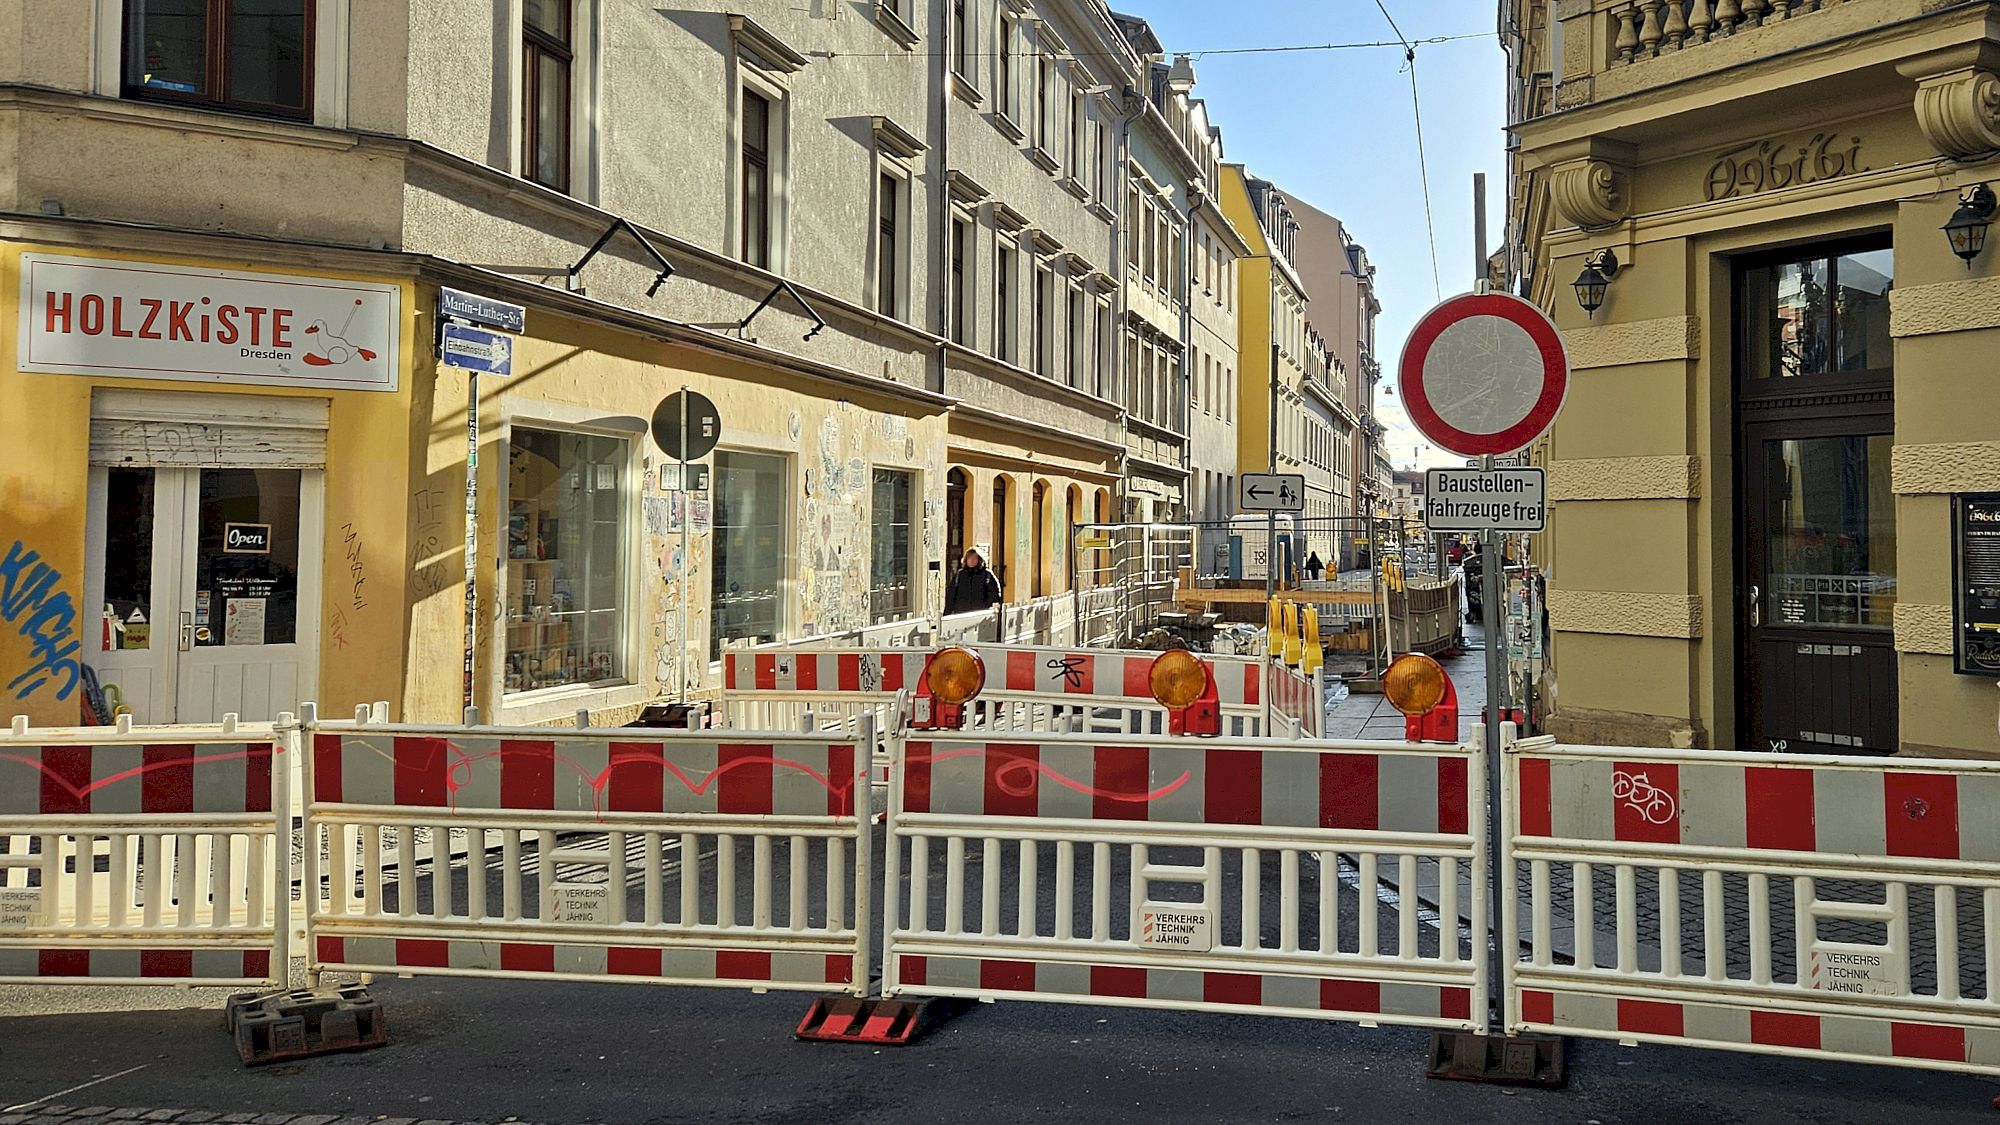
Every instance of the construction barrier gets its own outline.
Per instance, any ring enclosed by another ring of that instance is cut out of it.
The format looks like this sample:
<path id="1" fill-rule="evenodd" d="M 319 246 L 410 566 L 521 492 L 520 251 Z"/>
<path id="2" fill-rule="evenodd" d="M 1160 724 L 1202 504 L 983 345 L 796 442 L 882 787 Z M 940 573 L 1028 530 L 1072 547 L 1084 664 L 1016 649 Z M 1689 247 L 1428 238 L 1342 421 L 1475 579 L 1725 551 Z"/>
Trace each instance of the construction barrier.
<path id="1" fill-rule="evenodd" d="M 308 723 L 308 884 L 315 890 L 306 922 L 311 973 L 339 970 L 523 978 L 557 978 L 867 993 L 871 899 L 878 877 L 871 855 L 868 763 L 876 751 L 873 715 L 863 715 L 850 735 L 764 732 L 736 742 L 706 731 L 597 730 Z"/>
<path id="2" fill-rule="evenodd" d="M 287 743 L 288 714 L 277 725 L 238 726 L 232 715 L 222 726 L 30 728 L 22 718 L 0 735 L 0 980 L 104 984 L 248 985 L 284 980 L 291 932 L 287 921 L 292 855 L 280 842 L 278 810 L 288 807 L 287 770 L 276 766 Z"/>
<path id="3" fill-rule="evenodd" d="M 974 732 L 923 735 L 912 731 L 892 775 L 888 828 L 883 995 L 1000 998 L 1242 1012 L 1466 1029 L 1483 1027 L 1486 1001 L 1485 784 L 1466 747 L 1388 743 L 1153 739 L 1052 735 L 1005 743 Z M 1436 926 L 1438 917 L 1457 919 L 1461 893 L 1471 896 L 1470 927 Z M 1420 900 L 1419 887 L 1436 896 L 1435 914 Z"/>
<path id="4" fill-rule="evenodd" d="M 1510 744 L 1505 752 L 1503 872 L 1513 872 L 1521 892 L 1504 897 L 1502 932 L 1521 935 L 1526 952 L 1507 969 L 1507 1023 L 1510 1029 L 2000 1074 L 2000 870 L 2000 763 L 1836 758 L 1558 746 L 1546 737 Z"/>
<path id="5" fill-rule="evenodd" d="M 1317 672 L 1306 674 L 1282 664 L 1273 664 L 1270 682 L 1271 711 L 1283 716 L 1296 726 L 1294 730 L 1277 732 L 1307 738 L 1318 738 L 1323 732 L 1325 690 L 1323 676 Z"/>

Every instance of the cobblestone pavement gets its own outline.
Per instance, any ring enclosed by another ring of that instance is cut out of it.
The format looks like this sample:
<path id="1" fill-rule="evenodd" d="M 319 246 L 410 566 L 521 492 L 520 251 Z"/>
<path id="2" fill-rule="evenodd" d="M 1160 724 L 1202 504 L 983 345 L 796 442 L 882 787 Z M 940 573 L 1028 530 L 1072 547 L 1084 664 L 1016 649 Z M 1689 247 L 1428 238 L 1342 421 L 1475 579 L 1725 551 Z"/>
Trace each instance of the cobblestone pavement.
<path id="1" fill-rule="evenodd" d="M 486 1124 L 432 1119 L 351 1116 L 272 1113 L 218 1113 L 209 1111 L 95 1106 L 77 1107 L 55 1104 L 39 1106 L 24 1111 L 0 1113 L 0 1125 L 86 1125 L 99 1122 L 167 1122 L 182 1125 L 482 1125 Z M 516 1118 L 507 1118 L 505 1123 L 514 1123 Z"/>

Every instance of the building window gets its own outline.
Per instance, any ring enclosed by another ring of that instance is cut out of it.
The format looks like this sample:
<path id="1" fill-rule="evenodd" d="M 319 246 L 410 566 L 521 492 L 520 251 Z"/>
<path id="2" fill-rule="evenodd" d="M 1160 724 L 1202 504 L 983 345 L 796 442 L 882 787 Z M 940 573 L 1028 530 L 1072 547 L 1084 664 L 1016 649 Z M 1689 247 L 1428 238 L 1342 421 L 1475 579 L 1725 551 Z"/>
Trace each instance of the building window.
<path id="1" fill-rule="evenodd" d="M 1071 284 L 1066 291 L 1067 306 L 1066 327 L 1067 380 L 1071 387 L 1081 388 L 1083 384 L 1084 334 L 1085 330 L 1083 293 L 1079 287 Z"/>
<path id="2" fill-rule="evenodd" d="M 1055 64 L 1052 59 L 1045 58 L 1040 61 L 1037 88 L 1037 105 L 1034 140 L 1035 147 L 1045 152 L 1051 152 L 1050 146 L 1055 130 L 1054 124 L 1056 75 Z"/>
<path id="3" fill-rule="evenodd" d="M 1116 355 L 1114 340 L 1112 312 L 1110 304 L 1099 299 L 1094 340 L 1096 360 L 1096 385 L 1093 392 L 1100 397 L 1110 397 L 1115 375 L 1111 368 Z"/>
<path id="4" fill-rule="evenodd" d="M 783 626 L 784 580 L 787 569 L 785 460 L 776 456 L 735 452 L 716 453 L 712 578 L 710 658 L 718 659 L 725 641 L 744 640 L 760 643 L 778 639 Z"/>
<path id="5" fill-rule="evenodd" d="M 525 178 L 559 191 L 568 191 L 569 181 L 571 72 L 574 58 L 570 43 L 570 0 L 525 0 L 523 15 L 523 80 L 525 84 L 522 167 Z"/>
<path id="6" fill-rule="evenodd" d="M 1072 97 L 1072 115 L 1070 120 L 1068 173 L 1071 178 L 1081 183 L 1086 175 L 1087 161 L 1085 149 L 1087 118 L 1087 109 L 1083 94 L 1079 92 Z"/>
<path id="7" fill-rule="evenodd" d="M 622 680 L 625 669 L 624 608 L 628 443 L 616 437 L 515 426 L 509 437 L 505 689 L 513 692 Z"/>
<path id="8" fill-rule="evenodd" d="M 1001 115 L 1010 119 L 1017 115 L 1016 106 L 1014 63 L 1014 40 L 1017 22 L 1013 16 L 1002 16 L 998 26 L 995 83 Z"/>
<path id="9" fill-rule="evenodd" d="M 1883 248 L 1795 258 L 1745 269 L 1742 287 L 1745 325 L 1770 326 L 1766 331 L 1744 334 L 1755 345 L 1744 349 L 1743 370 L 1753 394 L 1777 389 L 1778 382 L 1805 377 L 1837 376 L 1886 371 L 1892 367 L 1888 296 L 1893 274 L 1891 249 Z"/>
<path id="10" fill-rule="evenodd" d="M 240 0 L 125 0 L 124 89 L 127 97 L 193 103 L 271 115 L 302 118 L 309 116 L 311 88 L 312 0 L 265 0 L 251 5 Z"/>
<path id="11" fill-rule="evenodd" d="M 877 310 L 893 318 L 900 314 L 899 275 L 901 271 L 901 250 L 898 233 L 901 180 L 885 171 L 879 175 L 878 198 L 878 231 L 876 273 Z"/>
<path id="12" fill-rule="evenodd" d="M 913 597 L 914 580 L 911 551 L 911 502 L 913 474 L 906 471 L 875 469 L 873 476 L 871 521 L 870 624 L 906 619 L 914 614 Z"/>
<path id="13" fill-rule="evenodd" d="M 1017 251 L 1001 244 L 996 254 L 995 293 L 995 328 L 996 338 L 994 351 L 997 358 L 1010 363 L 1015 359 L 1016 337 L 1016 321 L 1012 286 L 1015 275 Z"/>
<path id="14" fill-rule="evenodd" d="M 1032 596 L 1038 598 L 1045 596 L 1050 592 L 1050 564 L 1048 546 L 1048 500 L 1049 486 L 1047 482 L 1038 480 L 1034 483 L 1032 495 L 1031 531 L 1032 545 Z"/>
<path id="15" fill-rule="evenodd" d="M 970 251 L 971 225 L 967 219 L 953 217 L 950 250 L 950 282 L 952 298 L 951 340 L 961 345 L 970 345 L 973 307 L 971 287 L 966 284 L 967 257 Z"/>
<path id="16" fill-rule="evenodd" d="M 954 67 L 956 74 L 968 82 L 974 82 L 976 77 L 968 13 L 969 0 L 952 0 L 952 40 L 955 60 Z"/>
<path id="17" fill-rule="evenodd" d="M 741 191 L 741 240 L 743 261 L 756 267 L 770 268 L 771 260 L 773 199 L 772 194 L 771 148 L 773 107 L 771 99 L 746 87 L 742 93 Z"/>
<path id="18" fill-rule="evenodd" d="M 1037 374 L 1047 376 L 1052 368 L 1053 354 L 1052 326 L 1054 273 L 1050 269 L 1037 267 L 1034 286 L 1032 319 L 1034 369 Z"/>
<path id="19" fill-rule="evenodd" d="M 1108 157 L 1108 132 L 1104 122 L 1100 120 L 1093 122 L 1094 146 L 1094 156 L 1091 161 L 1092 191 L 1092 198 L 1101 203 L 1106 200 L 1106 168 Z"/>

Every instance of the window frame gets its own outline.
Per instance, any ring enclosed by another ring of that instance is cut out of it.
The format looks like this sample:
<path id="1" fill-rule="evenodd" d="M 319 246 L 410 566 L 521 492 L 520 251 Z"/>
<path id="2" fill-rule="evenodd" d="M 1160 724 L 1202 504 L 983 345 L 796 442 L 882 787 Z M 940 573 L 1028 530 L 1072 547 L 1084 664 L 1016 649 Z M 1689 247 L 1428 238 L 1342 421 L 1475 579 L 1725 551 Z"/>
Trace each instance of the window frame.
<path id="1" fill-rule="evenodd" d="M 108 84 L 100 73 L 100 84 L 127 100 L 262 117 L 311 122 L 320 115 L 319 62 L 322 13 L 336 20 L 341 13 L 321 11 L 336 5 L 341 0 L 301 0 L 305 27 L 302 42 L 301 104 L 297 107 L 233 100 L 226 96 L 229 74 L 228 61 L 230 0 L 204 0 L 204 90 L 199 92 L 177 91 L 134 84 L 129 70 L 136 20 L 134 0 L 114 0 L 116 17 L 107 28 L 116 41 L 110 56 Z M 209 94 L 218 87 L 226 93 Z"/>
<path id="2" fill-rule="evenodd" d="M 711 494 L 712 510 L 706 596 L 709 606 L 707 657 L 712 671 L 719 666 L 722 654 L 729 650 L 716 625 L 719 620 L 714 603 L 714 584 L 723 572 L 716 548 L 721 532 L 721 498 L 724 457 L 760 458 L 776 463 L 781 478 L 778 492 L 783 508 L 777 520 L 784 546 L 776 571 L 774 638 L 784 640 L 799 609 L 793 604 L 798 590 L 795 571 L 798 545 L 796 522 L 799 505 L 793 494 L 797 477 L 795 457 L 785 452 L 747 446 L 719 445 L 711 456 L 713 483 Z M 683 518 L 692 518 L 689 511 Z"/>
<path id="3" fill-rule="evenodd" d="M 966 347 L 973 347 L 976 310 L 976 286 L 967 279 L 977 277 L 977 264 L 975 252 L 977 224 L 971 215 L 955 208 L 951 212 L 947 248 L 948 283 L 951 288 L 949 337 L 953 343 Z"/>
<path id="4" fill-rule="evenodd" d="M 1009 246 L 1005 235 L 996 236 L 995 273 L 995 358 L 1010 364 L 1017 363 L 1019 320 L 1017 313 L 1020 251 L 1019 246 Z"/>
<path id="5" fill-rule="evenodd" d="M 731 202 L 734 221 L 730 224 L 731 256 L 748 265 L 774 273 L 784 273 L 788 247 L 789 91 L 739 59 L 739 75 L 729 128 L 734 153 L 730 165 L 732 184 Z M 755 95 L 767 104 L 767 135 L 763 166 L 765 177 L 765 263 L 754 262 L 749 255 L 746 144 L 746 95 Z"/>
<path id="6" fill-rule="evenodd" d="M 524 17 L 521 22 L 522 94 L 520 101 L 521 143 L 519 155 L 522 179 L 568 195 L 573 179 L 573 150 L 575 143 L 575 93 L 577 65 L 574 41 L 578 28 L 574 0 L 556 0 L 564 14 L 565 33 L 562 40 L 528 23 Z M 539 139 L 540 121 L 538 95 L 541 91 L 540 69 L 536 64 L 541 57 L 553 58 L 560 63 L 562 76 L 561 105 L 557 118 L 562 124 L 562 137 L 556 151 L 560 152 L 560 172 L 555 183 L 540 178 L 535 157 Z"/>
<path id="7" fill-rule="evenodd" d="M 870 626 L 909 619 L 917 616 L 920 591 L 918 561 L 917 527 L 922 508 L 921 474 L 914 468 L 891 464 L 876 464 L 870 470 L 869 553 L 870 560 L 867 593 L 867 613 Z M 878 608 L 878 599 L 884 588 L 879 582 L 875 567 L 880 529 L 878 500 L 884 474 L 903 478 L 904 502 L 902 528 L 905 572 L 901 575 L 904 595 L 901 612 L 884 614 Z"/>
<path id="8" fill-rule="evenodd" d="M 912 181 L 909 172 L 888 160 L 877 160 L 873 207 L 871 275 L 872 306 L 879 314 L 899 320 L 906 319 L 910 295 L 908 219 Z"/>

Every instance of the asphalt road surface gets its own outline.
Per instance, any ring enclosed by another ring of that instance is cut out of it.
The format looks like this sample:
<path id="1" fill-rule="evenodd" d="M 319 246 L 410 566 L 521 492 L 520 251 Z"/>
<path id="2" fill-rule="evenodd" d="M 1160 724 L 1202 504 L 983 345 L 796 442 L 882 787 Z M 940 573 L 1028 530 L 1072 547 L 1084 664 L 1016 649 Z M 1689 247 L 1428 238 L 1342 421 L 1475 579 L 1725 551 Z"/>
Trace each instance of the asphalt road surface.
<path id="1" fill-rule="evenodd" d="M 126 1070 L 121 1076 L 40 1102 L 28 1115 L 60 1106 L 200 1110 L 218 1114 L 321 1115 L 314 1119 L 579 1123 L 702 1122 L 711 1123 L 1167 1121 L 1560 1122 L 1845 1123 L 1993 1121 L 2000 1083 L 1963 1076 L 1838 1063 L 1570 1040 L 1573 1079 L 1567 1091 L 1513 1090 L 1423 1077 L 1427 1033 L 1283 1019 L 1018 1003 L 980 1006 L 907 1049 L 797 1042 L 789 1034 L 808 1004 L 805 996 L 625 985 L 425 979 L 376 981 L 374 991 L 388 1009 L 389 1047 L 256 1069 L 241 1068 L 215 1009 L 0 1017 L 0 1108 L 20 1105 Z M 16 1005 L 0 991 L 0 1012 Z"/>

